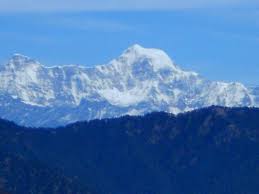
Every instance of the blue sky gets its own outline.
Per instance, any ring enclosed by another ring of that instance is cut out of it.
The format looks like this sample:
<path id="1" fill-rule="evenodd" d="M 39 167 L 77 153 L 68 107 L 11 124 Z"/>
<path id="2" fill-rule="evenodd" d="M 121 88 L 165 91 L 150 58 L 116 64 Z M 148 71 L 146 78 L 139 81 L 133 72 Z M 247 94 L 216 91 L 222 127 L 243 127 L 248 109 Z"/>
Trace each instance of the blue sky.
<path id="1" fill-rule="evenodd" d="M 32 57 L 47 65 L 68 64 L 82 64 L 88 66 L 105 63 L 116 57 L 125 49 L 131 45 L 137 43 L 145 47 L 151 47 L 160 48 L 166 51 L 176 63 L 185 69 L 196 71 L 206 78 L 214 80 L 239 81 L 249 84 L 259 84 L 259 0 L 226 0 L 211 1 L 195 0 L 184 1 L 155 0 L 151 2 L 146 0 L 130 1 L 107 0 L 87 1 L 78 0 L 72 1 L 48 0 L 44 1 L 20 0 L 0 0 L 0 62 L 4 63 L 13 53 L 21 53 Z"/>

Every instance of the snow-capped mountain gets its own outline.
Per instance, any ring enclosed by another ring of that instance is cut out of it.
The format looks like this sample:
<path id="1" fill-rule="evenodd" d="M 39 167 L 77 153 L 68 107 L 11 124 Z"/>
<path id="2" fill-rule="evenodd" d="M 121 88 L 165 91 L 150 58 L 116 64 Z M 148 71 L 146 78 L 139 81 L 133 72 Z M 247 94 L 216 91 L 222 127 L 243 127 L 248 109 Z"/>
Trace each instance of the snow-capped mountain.
<path id="1" fill-rule="evenodd" d="M 86 67 L 74 65 L 51 67 L 47 67 L 28 57 L 16 53 L 7 64 L 0 66 L 0 117 L 14 121 L 21 125 L 32 126 L 53 126 L 64 125 L 76 121 L 100 118 L 116 117 L 127 114 L 132 115 L 139 115 L 154 111 L 165 111 L 174 113 L 178 113 L 212 105 L 232 106 L 259 106 L 259 88 L 249 88 L 240 83 L 234 83 L 214 82 L 203 79 L 197 73 L 183 70 L 173 62 L 167 54 L 161 50 L 144 48 L 138 45 L 134 45 L 124 51 L 121 56 L 105 65 L 100 65 L 93 67 Z"/>

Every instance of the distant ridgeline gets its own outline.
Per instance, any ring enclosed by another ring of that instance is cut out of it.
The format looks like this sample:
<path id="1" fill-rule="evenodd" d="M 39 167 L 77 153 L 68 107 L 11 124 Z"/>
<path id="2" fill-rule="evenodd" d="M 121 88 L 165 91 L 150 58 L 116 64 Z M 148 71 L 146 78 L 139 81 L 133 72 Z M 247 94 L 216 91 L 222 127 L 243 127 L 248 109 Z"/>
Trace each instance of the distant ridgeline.
<path id="1" fill-rule="evenodd" d="M 90 67 L 74 65 L 49 67 L 27 56 L 16 54 L 5 64 L 0 66 L 0 112 L 1 118 L 12 121 L 20 125 L 30 127 L 51 127 L 64 126 L 76 122 L 96 119 L 111 118 L 115 118 L 127 115 L 144 115 L 151 112 L 160 111 L 177 114 L 214 105 L 229 107 L 259 107 L 259 87 L 253 86 L 246 86 L 242 83 L 232 82 L 211 81 L 195 72 L 184 70 L 179 66 L 163 51 L 159 49 L 149 48 L 145 48 L 138 45 L 134 45 L 127 49 L 118 57 L 105 64 Z"/>
<path id="2" fill-rule="evenodd" d="M 259 109 L 251 108 L 234 108 L 210 107 L 175 116 L 171 114 L 161 112 L 149 114 L 145 116 L 126 116 L 115 119 L 106 119 L 75 123 L 62 128 L 52 129 L 36 129 L 20 127 L 10 122 L 0 120 L 0 188 L 11 194 L 43 193 L 48 194 L 78 194 L 83 193 L 110 194 L 259 194 Z"/>

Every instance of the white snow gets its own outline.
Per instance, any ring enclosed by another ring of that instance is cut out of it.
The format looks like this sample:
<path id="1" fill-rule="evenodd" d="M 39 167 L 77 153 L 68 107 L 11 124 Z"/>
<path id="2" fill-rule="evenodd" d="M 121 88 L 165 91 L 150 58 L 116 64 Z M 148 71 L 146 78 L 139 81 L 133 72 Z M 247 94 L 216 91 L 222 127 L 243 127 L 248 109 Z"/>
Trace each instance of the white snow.
<path id="1" fill-rule="evenodd" d="M 75 65 L 47 67 L 28 57 L 20 54 L 15 54 L 8 63 L 0 69 L 0 88 L 1 94 L 9 95 L 12 98 L 28 105 L 34 106 L 37 111 L 37 106 L 46 107 L 54 107 L 53 114 L 62 114 L 59 111 L 64 107 L 80 107 L 83 100 L 88 103 L 108 103 L 109 107 L 96 106 L 88 107 L 87 103 L 82 110 L 85 110 L 86 118 L 93 118 L 114 117 L 126 114 L 131 114 L 133 115 L 142 114 L 156 110 L 178 113 L 192 110 L 198 108 L 211 105 L 234 106 L 259 106 L 259 91 L 249 87 L 249 89 L 240 83 L 234 83 L 216 82 L 208 81 L 200 77 L 197 73 L 189 71 L 185 71 L 175 64 L 165 52 L 161 50 L 152 48 L 144 48 L 136 44 L 127 49 L 117 58 L 104 65 L 100 65 L 93 67 L 86 67 Z M 82 119 L 82 115 L 78 112 L 69 114 L 69 116 L 60 116 L 60 120 L 66 123 L 70 120 Z M 0 102 L 0 104 L 9 104 L 6 102 Z M 47 122 L 48 118 L 43 118 Z M 34 114 L 29 112 L 26 114 Z"/>

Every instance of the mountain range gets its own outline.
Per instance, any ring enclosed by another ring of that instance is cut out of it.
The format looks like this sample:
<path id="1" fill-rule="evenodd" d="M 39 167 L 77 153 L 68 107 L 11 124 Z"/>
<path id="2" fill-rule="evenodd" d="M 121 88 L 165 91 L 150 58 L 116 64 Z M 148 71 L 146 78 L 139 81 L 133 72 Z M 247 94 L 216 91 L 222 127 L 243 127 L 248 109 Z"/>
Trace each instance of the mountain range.
<path id="1" fill-rule="evenodd" d="M 87 120 L 118 117 L 124 115 L 142 115 L 154 111 L 163 111 L 175 114 L 213 105 L 217 105 L 231 107 L 259 107 L 259 87 L 247 87 L 240 83 L 230 83 L 207 80 L 194 72 L 184 70 L 174 63 L 164 51 L 158 49 L 148 48 L 144 48 L 139 45 L 133 45 L 127 49 L 117 58 L 104 65 L 99 65 L 92 67 L 88 67 L 76 65 L 70 65 L 49 67 L 41 64 L 37 61 L 21 54 L 15 54 L 7 63 L 0 66 L 0 114 L 2 118 L 14 121 L 20 125 L 36 127 L 54 127 L 61 126 L 78 121 Z"/>

